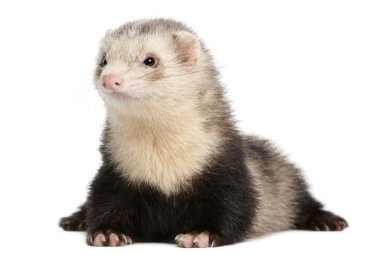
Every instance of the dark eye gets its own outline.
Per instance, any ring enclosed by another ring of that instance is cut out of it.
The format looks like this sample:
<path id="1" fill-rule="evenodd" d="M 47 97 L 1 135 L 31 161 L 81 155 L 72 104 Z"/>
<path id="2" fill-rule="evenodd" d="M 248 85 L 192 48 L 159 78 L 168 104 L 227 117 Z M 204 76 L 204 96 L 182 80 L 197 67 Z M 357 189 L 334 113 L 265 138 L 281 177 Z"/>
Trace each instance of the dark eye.
<path id="1" fill-rule="evenodd" d="M 103 67 L 107 65 L 107 60 L 105 56 L 100 64 L 100 67 Z"/>
<path id="2" fill-rule="evenodd" d="M 147 57 L 144 61 L 143 63 L 147 66 L 150 66 L 151 67 L 155 65 L 156 63 L 156 61 L 154 57 Z"/>

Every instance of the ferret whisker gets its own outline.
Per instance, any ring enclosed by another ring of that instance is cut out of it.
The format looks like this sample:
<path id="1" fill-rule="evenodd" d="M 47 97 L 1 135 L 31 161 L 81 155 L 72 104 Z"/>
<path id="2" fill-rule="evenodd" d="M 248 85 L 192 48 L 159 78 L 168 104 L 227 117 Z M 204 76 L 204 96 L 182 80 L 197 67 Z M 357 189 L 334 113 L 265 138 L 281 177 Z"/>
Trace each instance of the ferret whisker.
<path id="1" fill-rule="evenodd" d="M 96 94 L 96 90 L 92 88 L 86 88 L 86 89 L 82 91 L 78 91 L 77 94 L 77 102 L 79 102 L 85 98 L 87 96 L 93 93 L 94 93 L 94 95 Z"/>

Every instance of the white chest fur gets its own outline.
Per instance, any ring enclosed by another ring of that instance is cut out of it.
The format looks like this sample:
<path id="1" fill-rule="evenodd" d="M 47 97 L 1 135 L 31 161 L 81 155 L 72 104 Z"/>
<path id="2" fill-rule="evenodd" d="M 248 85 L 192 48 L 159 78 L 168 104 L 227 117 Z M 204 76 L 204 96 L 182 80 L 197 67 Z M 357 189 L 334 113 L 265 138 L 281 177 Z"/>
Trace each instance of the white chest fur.
<path id="1" fill-rule="evenodd" d="M 183 119 L 177 117 L 173 123 L 170 120 L 158 122 L 150 121 L 149 122 L 127 117 L 122 119 L 120 117 L 116 120 L 110 120 L 111 130 L 110 139 L 107 143 L 107 148 L 118 165 L 118 169 L 123 176 L 127 177 L 134 182 L 142 182 L 147 183 L 159 189 L 167 194 L 173 194 L 184 188 L 188 188 L 191 178 L 200 173 L 207 163 L 211 155 L 215 152 L 218 145 L 219 138 L 217 133 L 210 132 L 206 132 L 202 125 L 202 120 L 196 116 L 190 114 Z"/>

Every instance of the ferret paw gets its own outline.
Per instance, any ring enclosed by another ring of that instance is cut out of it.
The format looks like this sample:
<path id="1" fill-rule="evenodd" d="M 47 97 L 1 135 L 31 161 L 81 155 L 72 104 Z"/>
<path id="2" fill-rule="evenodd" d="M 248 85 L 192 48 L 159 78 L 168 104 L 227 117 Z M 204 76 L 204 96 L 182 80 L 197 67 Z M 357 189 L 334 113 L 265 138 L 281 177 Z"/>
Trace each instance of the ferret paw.
<path id="1" fill-rule="evenodd" d="M 195 232 L 184 234 L 179 234 L 175 237 L 175 241 L 178 247 L 185 248 L 198 248 L 215 247 L 220 245 L 220 238 L 218 235 L 214 234 L 210 234 L 209 232 L 205 231 L 203 232 Z"/>
<path id="2" fill-rule="evenodd" d="M 345 219 L 330 212 L 321 210 L 320 212 L 314 214 L 311 218 L 308 225 L 309 225 L 309 229 L 316 231 L 341 231 L 347 227 L 348 227 L 348 224 Z"/>
<path id="3" fill-rule="evenodd" d="M 74 214 L 74 215 L 67 217 L 61 218 L 60 223 L 59 221 L 59 226 L 65 230 L 66 231 L 85 231 L 87 227 L 87 225 L 85 221 L 80 217 Z"/>
<path id="4" fill-rule="evenodd" d="M 124 246 L 130 244 L 132 244 L 132 240 L 131 237 L 122 233 L 109 230 L 105 231 L 96 231 L 92 233 L 88 233 L 87 237 L 87 241 L 88 245 L 99 247 L 106 246 L 114 247 L 117 246 Z"/>

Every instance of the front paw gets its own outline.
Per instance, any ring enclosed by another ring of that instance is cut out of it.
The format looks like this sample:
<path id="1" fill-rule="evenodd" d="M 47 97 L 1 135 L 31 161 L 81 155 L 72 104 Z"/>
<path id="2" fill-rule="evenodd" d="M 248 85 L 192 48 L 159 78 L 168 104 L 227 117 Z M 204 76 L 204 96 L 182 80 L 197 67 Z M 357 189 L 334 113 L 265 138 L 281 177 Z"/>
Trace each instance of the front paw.
<path id="1" fill-rule="evenodd" d="M 219 236 L 215 234 L 211 234 L 207 231 L 203 231 L 205 232 L 195 232 L 184 234 L 180 234 L 175 237 L 175 241 L 178 247 L 187 248 L 198 248 L 215 247 L 220 245 L 220 238 Z"/>
<path id="2" fill-rule="evenodd" d="M 130 244 L 132 244 L 132 240 L 131 237 L 123 233 L 110 230 L 105 230 L 107 231 L 97 231 L 90 233 L 88 233 L 87 237 L 87 241 L 88 245 L 99 247 L 106 246 L 114 247 L 117 246 L 124 246 Z"/>

